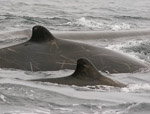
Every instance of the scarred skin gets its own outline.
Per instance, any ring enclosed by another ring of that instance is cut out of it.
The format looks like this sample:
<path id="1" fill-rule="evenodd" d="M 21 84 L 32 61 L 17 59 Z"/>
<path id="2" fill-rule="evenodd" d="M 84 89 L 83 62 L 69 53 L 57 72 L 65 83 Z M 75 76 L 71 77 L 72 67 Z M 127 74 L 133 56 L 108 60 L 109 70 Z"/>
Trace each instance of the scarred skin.
<path id="1" fill-rule="evenodd" d="M 23 43 L 16 45 L 0 49 L 0 68 L 12 68 L 25 70 L 32 71 L 52 71 L 64 69 L 75 69 L 77 60 L 83 57 L 88 59 L 95 65 L 97 69 L 103 71 L 107 71 L 111 73 L 130 73 L 138 70 L 141 68 L 147 68 L 147 65 L 139 61 L 119 53 L 103 48 L 93 46 L 81 43 L 74 42 L 72 41 L 59 39 L 54 37 L 47 29 L 41 26 L 34 26 L 32 32 L 32 37 L 27 41 Z"/>

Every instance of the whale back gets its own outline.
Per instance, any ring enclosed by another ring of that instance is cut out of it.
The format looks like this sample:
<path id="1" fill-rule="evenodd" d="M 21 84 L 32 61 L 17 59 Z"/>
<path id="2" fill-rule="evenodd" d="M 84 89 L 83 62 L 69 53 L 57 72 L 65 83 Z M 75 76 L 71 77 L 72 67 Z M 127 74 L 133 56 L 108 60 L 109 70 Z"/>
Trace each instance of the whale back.
<path id="1" fill-rule="evenodd" d="M 92 46 L 87 44 L 79 43 L 71 41 L 59 39 L 60 38 L 55 38 L 47 29 L 41 26 L 34 26 L 32 32 L 32 37 L 26 42 L 16 45 L 0 49 L 0 68 L 12 68 L 25 70 L 34 71 L 52 71 L 66 69 L 75 69 L 76 67 L 76 61 L 81 58 L 86 58 L 90 60 L 96 67 L 98 69 L 102 71 L 107 71 L 111 73 L 120 73 L 133 72 L 140 69 L 141 68 L 147 68 L 147 65 L 139 61 L 122 54 L 103 48 Z"/>

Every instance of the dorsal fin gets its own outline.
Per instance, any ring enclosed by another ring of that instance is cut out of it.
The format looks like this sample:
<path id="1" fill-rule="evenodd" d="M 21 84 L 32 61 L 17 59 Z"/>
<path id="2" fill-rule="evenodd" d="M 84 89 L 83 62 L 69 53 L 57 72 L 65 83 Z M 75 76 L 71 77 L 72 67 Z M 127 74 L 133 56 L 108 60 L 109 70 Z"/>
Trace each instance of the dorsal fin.
<path id="1" fill-rule="evenodd" d="M 74 73 L 71 75 L 76 77 L 83 75 L 81 76 L 86 76 L 82 78 L 98 78 L 96 77 L 101 75 L 100 74 L 96 67 L 88 60 L 84 58 L 82 58 L 78 60 L 77 63 L 76 69 Z M 82 77 L 78 77 L 80 78 Z"/>
<path id="2" fill-rule="evenodd" d="M 52 40 L 56 39 L 55 38 L 45 27 L 41 26 L 34 26 L 32 29 L 32 36 L 30 40 L 28 41 L 35 42 L 44 42 Z"/>
<path id="3" fill-rule="evenodd" d="M 77 61 L 77 66 L 75 71 L 72 75 L 64 77 L 56 78 L 43 79 L 31 80 L 32 81 L 37 81 L 48 82 L 61 84 L 70 85 L 85 86 L 90 85 L 94 86 L 92 85 L 106 85 L 118 87 L 125 87 L 126 85 L 119 82 L 113 80 L 107 77 L 102 75 L 90 61 L 86 59 L 82 58 Z"/>
<path id="4" fill-rule="evenodd" d="M 69 77 L 68 78 L 74 77 L 76 79 L 81 80 L 79 81 L 84 80 L 81 82 L 75 83 L 75 84 L 80 86 L 87 85 L 106 85 L 120 87 L 125 87 L 126 85 L 121 83 L 117 81 L 112 80 L 112 79 L 105 76 L 97 70 L 97 69 L 89 60 L 82 58 L 78 60 L 77 63 L 76 69 L 74 73 Z"/>

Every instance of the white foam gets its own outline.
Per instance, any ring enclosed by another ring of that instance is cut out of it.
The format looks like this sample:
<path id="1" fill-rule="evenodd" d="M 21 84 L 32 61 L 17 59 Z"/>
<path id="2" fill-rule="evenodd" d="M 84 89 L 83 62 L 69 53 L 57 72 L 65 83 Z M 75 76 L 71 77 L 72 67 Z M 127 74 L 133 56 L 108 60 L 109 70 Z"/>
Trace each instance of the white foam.
<path id="1" fill-rule="evenodd" d="M 5 100 L 6 97 L 5 96 L 1 94 L 0 97 L 4 103 L 5 101 L 6 103 L 6 98 Z"/>
<path id="2" fill-rule="evenodd" d="M 142 40 L 129 40 L 129 41 L 117 43 L 118 44 L 111 44 L 106 47 L 106 48 L 119 51 L 121 48 L 125 47 L 138 46 L 144 41 Z M 149 41 L 145 39 L 144 42 L 145 42 Z"/>
<path id="3" fill-rule="evenodd" d="M 137 92 L 150 91 L 150 84 L 146 83 L 147 84 L 131 84 L 127 86 L 129 87 L 122 88 L 121 91 L 124 92 Z"/>
<path id="4" fill-rule="evenodd" d="M 132 51 L 130 52 L 125 52 L 123 49 L 123 48 L 128 47 L 134 46 L 138 46 L 144 41 L 142 40 L 130 40 L 126 42 L 122 42 L 115 44 L 111 44 L 106 47 L 108 49 L 116 51 L 131 57 L 135 59 L 137 59 L 141 61 L 146 62 L 145 60 L 140 58 L 138 55 L 139 54 L 135 54 L 137 53 Z M 147 40 L 144 40 L 145 43 Z"/>
<path id="5" fill-rule="evenodd" d="M 69 22 L 66 24 L 73 25 L 71 24 L 75 25 L 74 24 L 78 26 L 82 26 L 93 29 L 100 29 L 105 28 L 109 29 L 113 31 L 124 30 L 128 30 L 132 28 L 132 25 L 127 23 L 117 23 L 113 24 L 108 22 L 102 22 L 98 20 L 90 19 L 84 18 L 86 17 L 82 17 L 80 18 L 75 20 L 75 22 Z"/>
<path id="6" fill-rule="evenodd" d="M 78 26 L 84 26 L 85 27 L 95 29 L 93 28 L 97 29 L 95 28 L 101 28 L 105 25 L 104 24 L 98 21 L 90 19 L 86 19 L 85 17 L 81 17 L 81 18 L 75 20 L 75 22 L 69 22 L 66 24 L 70 24 L 68 25 L 73 24 L 74 24 Z"/>
<path id="7" fill-rule="evenodd" d="M 102 28 L 103 24 L 99 22 L 95 21 L 91 19 L 87 19 L 84 17 L 79 18 L 81 19 L 77 19 L 78 24 L 89 27 L 96 28 Z"/>
<path id="8" fill-rule="evenodd" d="M 125 30 L 131 29 L 132 26 L 130 24 L 123 23 L 119 24 L 111 25 L 109 26 L 112 31 Z"/>

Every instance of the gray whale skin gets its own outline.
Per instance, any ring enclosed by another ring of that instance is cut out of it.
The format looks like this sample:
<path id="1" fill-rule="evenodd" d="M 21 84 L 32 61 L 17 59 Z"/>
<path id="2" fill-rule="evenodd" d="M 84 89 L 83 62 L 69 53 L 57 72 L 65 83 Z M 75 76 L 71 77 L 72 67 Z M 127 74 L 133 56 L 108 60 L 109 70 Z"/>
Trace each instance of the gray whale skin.
<path id="1" fill-rule="evenodd" d="M 45 27 L 41 26 L 34 26 L 32 30 L 32 34 L 31 38 L 27 41 L 23 43 L 12 46 L 7 47 L 0 49 L 0 68 L 12 68 L 25 70 L 32 71 L 52 71 L 64 69 L 75 69 L 76 65 L 76 61 L 81 58 L 86 58 L 92 62 L 96 67 L 99 71 L 100 70 L 104 72 L 107 71 L 111 73 L 130 73 L 138 70 L 141 68 L 147 68 L 147 65 L 139 61 L 122 54 L 103 48 L 85 44 L 57 38 L 54 37 Z"/>
<path id="2" fill-rule="evenodd" d="M 47 78 L 31 80 L 29 81 L 34 81 L 47 82 L 60 84 L 69 85 L 83 86 L 87 86 L 104 85 L 118 87 L 125 87 L 126 85 L 117 81 L 115 81 L 105 76 L 100 72 L 97 69 L 90 61 L 84 58 L 82 58 L 77 61 L 76 71 L 75 69 L 75 71 L 72 75 L 58 78 Z"/>

